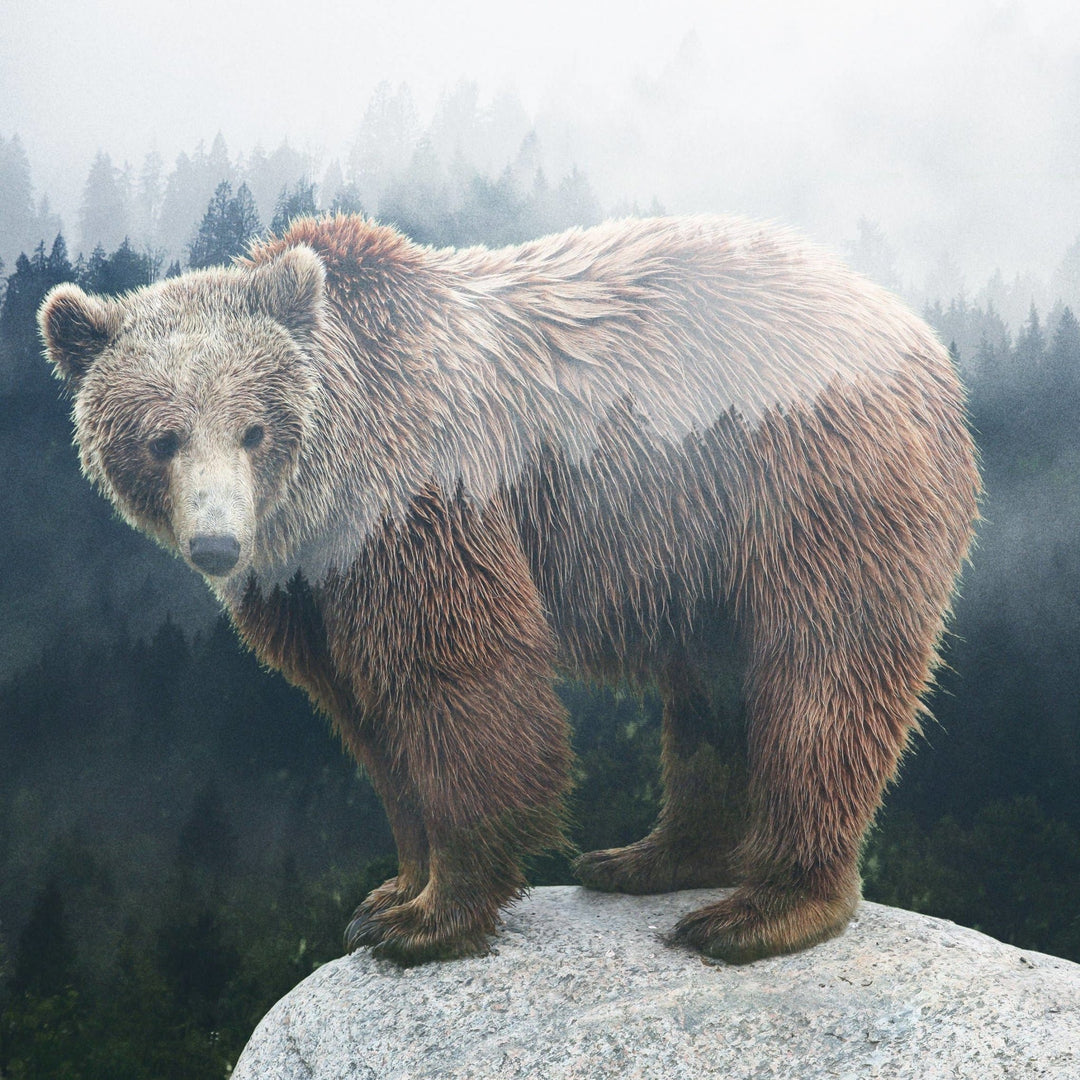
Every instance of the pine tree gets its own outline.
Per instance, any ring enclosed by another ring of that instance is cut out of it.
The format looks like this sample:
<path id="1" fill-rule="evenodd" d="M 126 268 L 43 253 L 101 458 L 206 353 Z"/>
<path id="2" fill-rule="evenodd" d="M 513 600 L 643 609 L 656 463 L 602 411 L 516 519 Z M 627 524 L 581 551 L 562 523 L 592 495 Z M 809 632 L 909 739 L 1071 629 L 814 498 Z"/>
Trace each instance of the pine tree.
<path id="1" fill-rule="evenodd" d="M 242 253 L 261 230 L 261 224 L 256 204 L 247 183 L 241 183 L 230 206 L 230 220 L 236 245 L 233 255 Z"/>
<path id="2" fill-rule="evenodd" d="M 157 267 L 152 256 L 136 252 L 126 238 L 116 251 L 109 257 L 99 245 L 92 253 L 89 259 L 78 275 L 79 284 L 88 291 L 104 294 L 117 295 L 150 283 L 156 278 Z"/>
<path id="3" fill-rule="evenodd" d="M 222 181 L 214 192 L 196 236 L 189 246 L 189 266 L 194 269 L 227 264 L 236 256 L 242 253 L 260 229 L 258 214 L 251 194 L 246 184 L 242 184 L 234 197 L 229 181 Z"/>
<path id="4" fill-rule="evenodd" d="M 305 216 L 312 216 L 318 213 L 315 197 L 316 184 L 302 179 L 292 189 L 282 188 L 275 207 L 275 213 L 270 228 L 272 234 L 279 236 L 284 233 L 293 219 Z"/>
<path id="5" fill-rule="evenodd" d="M 145 158 L 138 182 L 134 201 L 133 224 L 134 234 L 141 245 L 149 245 L 156 242 L 157 235 L 164 194 L 163 166 L 160 154 L 156 151 L 151 151 Z"/>
<path id="6" fill-rule="evenodd" d="M 570 173 L 560 183 L 556 194 L 554 211 L 556 220 L 552 224 L 555 230 L 567 228 L 573 225 L 588 226 L 596 224 L 601 220 L 601 212 L 599 203 L 585 174 L 575 165 Z"/>
<path id="7" fill-rule="evenodd" d="M 8 277 L 0 310 L 0 347 L 9 376 L 5 389 L 31 390 L 52 389 L 42 375 L 47 373 L 39 358 L 40 346 L 37 333 L 36 312 L 46 293 L 56 284 L 74 279 L 75 275 L 63 236 L 58 234 L 47 255 L 43 241 L 38 243 L 31 258 L 21 253 L 16 261 L 14 272 Z"/>
<path id="8" fill-rule="evenodd" d="M 20 251 L 28 250 L 41 238 L 35 234 L 35 217 L 32 200 L 32 190 L 29 161 L 17 135 L 9 140 L 0 139 L 0 256 L 9 262 L 17 257 Z"/>
<path id="9" fill-rule="evenodd" d="M 1071 411 L 1075 406 L 1074 397 L 1080 376 L 1080 324 L 1074 315 L 1070 307 L 1066 306 L 1062 312 L 1053 335 L 1052 341 L 1046 355 L 1046 364 L 1049 376 L 1057 392 L 1059 404 L 1067 400 Z"/>
<path id="10" fill-rule="evenodd" d="M 353 183 L 348 183 L 338 190 L 329 208 L 330 214 L 364 214 L 365 210 L 361 201 L 358 187 Z"/>
<path id="11" fill-rule="evenodd" d="M 1036 368 L 1042 364 L 1045 356 L 1045 337 L 1034 301 L 1032 301 L 1027 319 L 1018 336 L 1015 349 L 1016 358 L 1021 367 Z"/>
<path id="12" fill-rule="evenodd" d="M 129 179 L 124 172 L 114 167 L 108 154 L 99 151 L 95 158 L 84 186 L 79 218 L 82 250 L 86 250 L 98 245 L 108 249 L 117 247 L 130 232 L 130 192 L 127 187 Z"/>
<path id="13" fill-rule="evenodd" d="M 1075 304 L 1080 303 L 1080 237 L 1077 237 L 1067 250 L 1053 278 L 1053 284 L 1054 296 L 1068 304 Z"/>
<path id="14" fill-rule="evenodd" d="M 391 182 L 402 175 L 412 158 L 418 142 L 419 128 L 416 112 L 408 86 L 402 84 L 396 92 L 384 80 L 376 89 L 367 107 L 348 158 L 347 180 L 356 185 L 357 194 L 365 206 L 374 210 Z"/>
<path id="15" fill-rule="evenodd" d="M 884 287 L 894 291 L 900 291 L 902 285 L 896 266 L 896 252 L 887 241 L 884 231 L 878 223 L 862 216 L 857 223 L 858 239 L 848 245 L 849 259 L 851 267 Z"/>
<path id="16" fill-rule="evenodd" d="M 1080 324 L 1068 305 L 1063 310 L 1057 324 L 1049 354 L 1050 358 L 1057 363 L 1063 365 L 1076 362 L 1080 357 Z"/>
<path id="17" fill-rule="evenodd" d="M 47 236 L 55 236 L 62 231 L 62 224 L 60 216 L 52 212 L 50 202 L 47 194 L 43 194 L 37 205 L 33 235 L 35 240 Z"/>
<path id="18" fill-rule="evenodd" d="M 943 251 L 938 259 L 933 271 L 928 275 L 925 288 L 926 297 L 930 300 L 944 300 L 948 298 L 964 297 L 965 285 L 962 271 L 949 252 Z"/>
<path id="19" fill-rule="evenodd" d="M 233 183 L 235 170 L 229 162 L 224 139 L 219 135 L 215 139 L 209 156 L 201 142 L 192 154 L 181 153 L 177 158 L 173 170 L 166 179 L 155 245 L 161 249 L 165 257 L 174 258 L 190 249 L 192 224 L 204 212 L 217 187 L 223 182 Z"/>
<path id="20" fill-rule="evenodd" d="M 250 156 L 245 173 L 245 180 L 254 198 L 255 204 L 262 216 L 273 217 L 282 192 L 305 183 L 312 172 L 313 165 L 310 156 L 294 149 L 285 141 L 268 155 L 259 148 Z"/>
<path id="21" fill-rule="evenodd" d="M 75 951 L 66 926 L 63 897 L 58 880 L 54 878 L 48 881 L 35 898 L 29 918 L 21 933 L 17 944 L 11 989 L 14 995 L 29 992 L 44 996 L 61 991 L 73 982 Z"/>
<path id="22" fill-rule="evenodd" d="M 168 253 L 174 257 L 187 247 L 192 223 L 206 207 L 208 198 L 214 190 L 214 184 L 204 191 L 203 179 L 188 153 L 181 152 L 176 159 L 173 169 L 166 180 L 158 224 L 159 241 Z"/>
<path id="23" fill-rule="evenodd" d="M 344 175 L 338 160 L 334 159 L 325 170 L 320 187 L 321 195 L 321 204 L 323 209 L 330 209 L 337 200 L 339 195 L 345 187 Z"/>

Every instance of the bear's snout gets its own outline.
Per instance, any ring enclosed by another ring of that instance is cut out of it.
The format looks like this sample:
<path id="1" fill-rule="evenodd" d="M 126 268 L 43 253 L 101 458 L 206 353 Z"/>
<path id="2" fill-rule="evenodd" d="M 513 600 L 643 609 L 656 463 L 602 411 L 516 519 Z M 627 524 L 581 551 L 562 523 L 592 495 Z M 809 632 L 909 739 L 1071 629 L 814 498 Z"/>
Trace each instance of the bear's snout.
<path id="1" fill-rule="evenodd" d="M 240 554 L 240 544 L 236 537 L 227 534 L 197 535 L 190 540 L 189 549 L 191 560 L 204 572 L 213 575 L 225 575 L 236 565 Z"/>

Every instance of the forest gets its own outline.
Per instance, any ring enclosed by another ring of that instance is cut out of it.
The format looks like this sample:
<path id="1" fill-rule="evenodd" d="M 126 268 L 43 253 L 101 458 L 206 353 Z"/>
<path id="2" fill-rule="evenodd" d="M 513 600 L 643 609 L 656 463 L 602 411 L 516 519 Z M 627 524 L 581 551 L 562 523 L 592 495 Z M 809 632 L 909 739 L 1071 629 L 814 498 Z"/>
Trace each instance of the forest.
<path id="1" fill-rule="evenodd" d="M 234 159 L 220 139 L 179 158 L 170 173 L 152 154 L 139 174 L 98 154 L 87 181 L 73 246 L 44 198 L 34 202 L 30 166 L 17 138 L 0 139 L 0 253 L 5 277 L 0 305 L 0 449 L 6 463 L 0 494 L 3 624 L 0 644 L 0 1078 L 225 1078 L 257 1020 L 292 985 L 341 951 L 341 932 L 356 902 L 393 870 L 393 844 L 377 798 L 302 695 L 246 654 L 197 577 L 116 519 L 79 474 L 66 402 L 41 357 L 34 312 L 49 287 L 64 280 L 113 295 L 183 269 L 227 262 L 257 236 L 281 230 L 295 215 L 333 210 L 366 211 L 424 243 L 499 245 L 646 207 L 602 207 L 582 172 L 546 178 L 535 140 L 514 116 L 416 132 L 405 97 L 384 87 L 369 108 L 354 153 L 313 180 L 312 162 L 287 146 Z M 962 293 L 924 298 L 926 316 L 950 347 L 968 386 L 987 490 L 977 546 L 966 569 L 925 729 L 886 802 L 864 856 L 865 897 L 955 920 L 1024 948 L 1080 960 L 1080 440 L 1080 334 L 1070 259 L 1080 265 L 1080 248 L 1064 246 L 1051 298 L 998 279 L 973 299 Z M 566 683 L 561 691 L 571 714 L 577 755 L 573 842 L 583 850 L 628 842 L 646 832 L 658 807 L 659 703 L 627 689 Z M 892 258 L 881 231 L 864 221 L 847 256 L 888 285 Z M 532 866 L 532 884 L 572 883 L 565 856 L 551 856 Z"/>

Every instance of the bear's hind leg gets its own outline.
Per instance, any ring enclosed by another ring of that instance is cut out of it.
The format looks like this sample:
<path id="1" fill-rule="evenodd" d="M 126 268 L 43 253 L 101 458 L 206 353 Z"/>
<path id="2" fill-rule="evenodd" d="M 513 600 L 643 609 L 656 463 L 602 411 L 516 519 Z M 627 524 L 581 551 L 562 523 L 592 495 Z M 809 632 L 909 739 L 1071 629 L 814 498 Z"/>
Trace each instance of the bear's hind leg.
<path id="1" fill-rule="evenodd" d="M 843 651 L 814 647 L 785 656 L 777 649 L 756 664 L 748 697 L 750 736 L 750 825 L 738 853 L 745 880 L 731 896 L 683 917 L 672 937 L 711 956 L 737 963 L 802 949 L 842 932 L 861 898 L 858 859 L 861 842 L 915 723 L 918 690 L 925 679 L 926 662 L 917 662 L 922 649 L 905 650 L 893 643 L 894 670 L 885 675 L 881 654 L 870 661 L 861 653 L 846 658 Z"/>
<path id="2" fill-rule="evenodd" d="M 646 837 L 625 847 L 595 851 L 581 855 L 572 867 L 582 883 L 591 889 L 639 894 L 668 892 L 689 888 L 718 887 L 734 884 L 733 854 L 745 827 L 747 773 L 745 732 L 740 701 L 720 693 L 717 685 L 709 685 L 684 657 L 669 665 L 661 686 L 664 699 L 662 741 L 663 805 L 655 827 Z M 725 669 L 721 680 L 732 681 L 734 672 Z"/>

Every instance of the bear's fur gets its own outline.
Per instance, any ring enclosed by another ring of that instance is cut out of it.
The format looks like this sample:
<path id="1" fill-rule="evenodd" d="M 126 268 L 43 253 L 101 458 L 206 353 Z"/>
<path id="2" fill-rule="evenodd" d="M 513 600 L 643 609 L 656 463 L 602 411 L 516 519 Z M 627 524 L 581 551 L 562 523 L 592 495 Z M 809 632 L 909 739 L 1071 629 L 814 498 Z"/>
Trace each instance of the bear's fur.
<path id="1" fill-rule="evenodd" d="M 557 668 L 658 685 L 663 695 L 663 808 L 653 832 L 630 847 L 581 855 L 575 868 L 587 886 L 635 892 L 738 884 L 733 894 L 684 917 L 673 937 L 732 962 L 805 947 L 840 931 L 859 901 L 859 844 L 916 723 L 952 591 L 972 533 L 980 482 L 956 373 L 929 329 L 894 299 L 782 230 L 712 218 L 619 221 L 502 250 L 431 250 L 360 217 L 303 220 L 234 267 L 193 272 L 111 300 L 58 285 L 39 316 L 50 359 L 71 390 L 82 468 L 126 518 L 203 571 L 256 655 L 307 690 L 369 774 L 385 804 L 398 846 L 400 871 L 359 905 L 346 939 L 407 963 L 484 952 L 502 908 L 525 889 L 522 858 L 563 843 L 563 804 L 571 765 L 564 711 L 552 687 Z"/>

